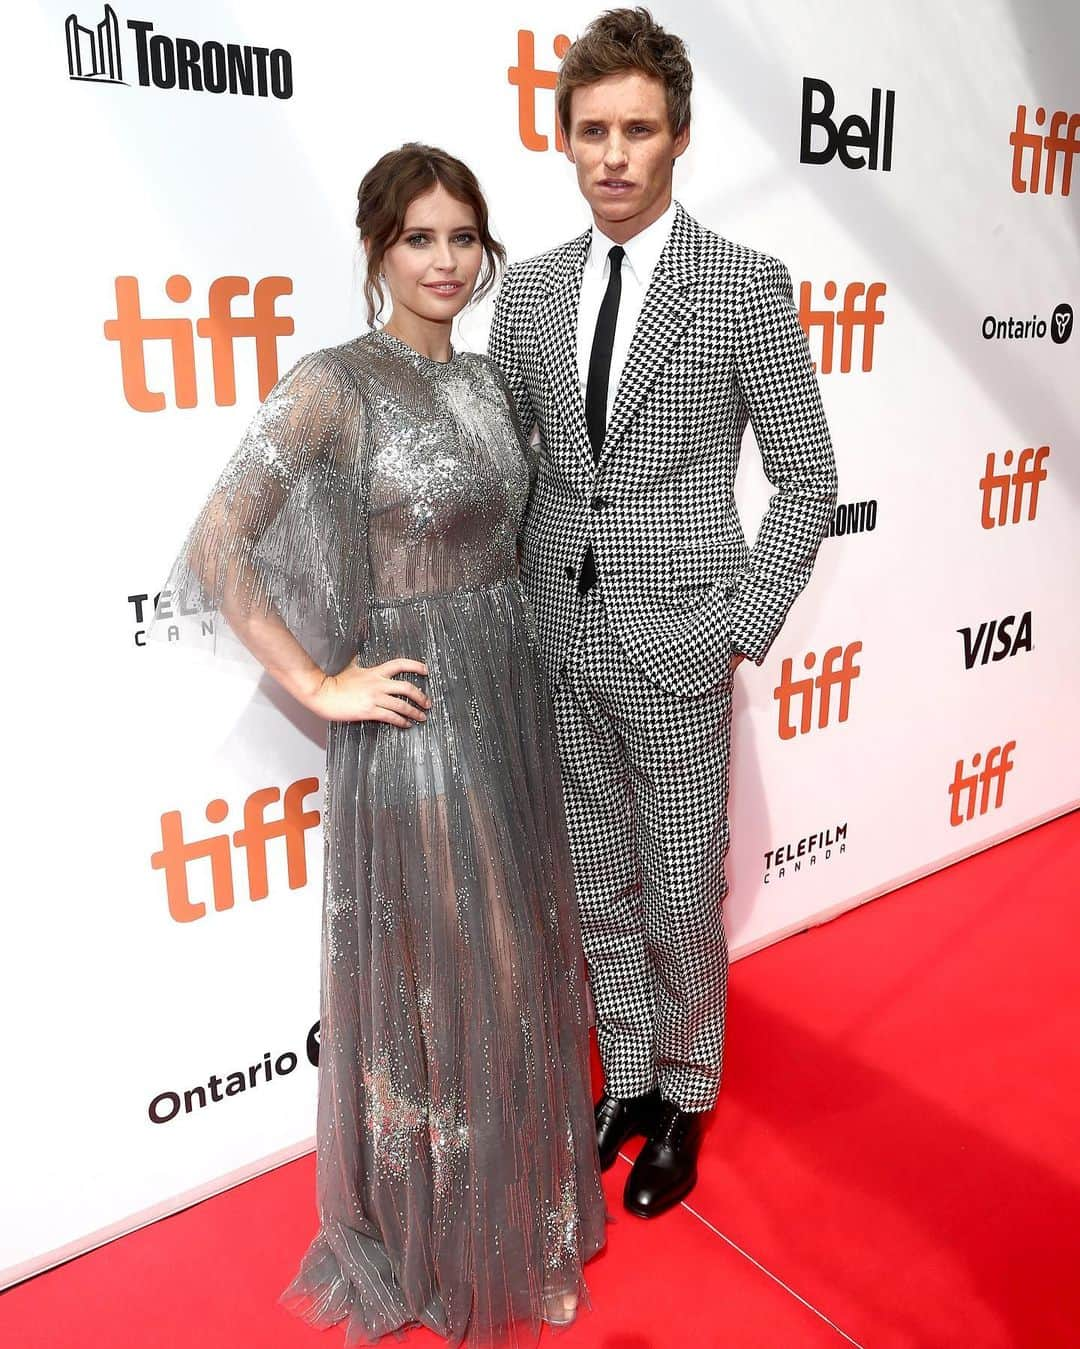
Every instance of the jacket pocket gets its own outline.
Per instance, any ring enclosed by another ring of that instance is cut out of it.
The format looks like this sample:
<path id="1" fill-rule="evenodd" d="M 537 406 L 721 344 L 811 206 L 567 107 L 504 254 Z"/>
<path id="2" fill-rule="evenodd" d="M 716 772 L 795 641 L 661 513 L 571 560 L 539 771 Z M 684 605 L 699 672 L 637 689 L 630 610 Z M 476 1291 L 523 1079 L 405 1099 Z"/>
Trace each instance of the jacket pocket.
<path id="1" fill-rule="evenodd" d="M 676 591 L 691 591 L 717 586 L 725 587 L 734 578 L 737 568 L 737 555 L 735 550 L 723 544 L 672 550 L 668 555 L 668 574 L 671 588 Z"/>

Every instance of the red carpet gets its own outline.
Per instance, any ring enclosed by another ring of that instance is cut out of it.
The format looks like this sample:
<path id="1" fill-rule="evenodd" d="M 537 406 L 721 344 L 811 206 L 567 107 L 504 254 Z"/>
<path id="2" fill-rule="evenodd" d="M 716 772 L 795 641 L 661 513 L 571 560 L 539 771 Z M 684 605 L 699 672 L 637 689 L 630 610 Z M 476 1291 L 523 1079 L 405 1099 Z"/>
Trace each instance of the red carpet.
<path id="1" fill-rule="evenodd" d="M 631 1219 L 618 1204 L 627 1165 L 621 1161 L 607 1179 L 613 1222 L 607 1252 L 589 1268 L 593 1303 L 565 1342 L 580 1349 L 837 1346 L 1049 1349 L 1080 1344 L 1080 988 L 1075 972 L 1080 941 L 1080 814 L 1074 813 L 737 964 L 733 970 L 727 1075 L 690 1205 L 650 1224 Z M 13 1349 L 103 1349 L 118 1342 L 141 1349 L 340 1346 L 341 1330 L 313 1333 L 275 1305 L 314 1226 L 312 1158 L 306 1158 L 9 1290 L 0 1301 L 0 1343 Z M 416 1333 L 406 1343 L 436 1348 L 436 1337 Z"/>

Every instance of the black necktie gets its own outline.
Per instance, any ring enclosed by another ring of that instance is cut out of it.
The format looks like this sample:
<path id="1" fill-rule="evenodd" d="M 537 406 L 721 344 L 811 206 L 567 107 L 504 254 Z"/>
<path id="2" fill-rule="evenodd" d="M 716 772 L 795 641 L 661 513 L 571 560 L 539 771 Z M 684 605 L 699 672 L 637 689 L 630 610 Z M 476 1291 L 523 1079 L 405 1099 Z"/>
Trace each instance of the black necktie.
<path id="1" fill-rule="evenodd" d="M 621 246 L 613 245 L 608 254 L 610 265 L 608 284 L 598 315 L 588 367 L 585 403 L 587 427 L 595 461 L 599 461 L 606 431 L 609 376 L 621 291 L 621 262 L 625 254 Z M 594 553 L 590 542 L 576 576 L 579 594 L 586 594 L 596 582 L 597 576 Z M 594 510 L 601 499 L 597 496 L 594 500 Z"/>
<path id="2" fill-rule="evenodd" d="M 610 266 L 608 283 L 598 315 L 588 367 L 585 404 L 587 426 L 595 460 L 599 460 L 606 430 L 609 376 L 621 291 L 621 261 L 625 255 L 622 247 L 614 244 L 608 252 Z"/>

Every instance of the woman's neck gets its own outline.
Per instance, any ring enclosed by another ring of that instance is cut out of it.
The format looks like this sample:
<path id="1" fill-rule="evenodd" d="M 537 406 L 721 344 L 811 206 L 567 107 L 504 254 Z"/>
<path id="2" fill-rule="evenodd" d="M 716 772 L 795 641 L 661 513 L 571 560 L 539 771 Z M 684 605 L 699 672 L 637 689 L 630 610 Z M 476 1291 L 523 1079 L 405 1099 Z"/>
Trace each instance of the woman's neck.
<path id="1" fill-rule="evenodd" d="M 451 341 L 452 326 L 450 322 L 438 322 L 424 319 L 410 313 L 395 310 L 384 327 L 384 331 L 411 347 L 420 354 L 434 361 L 447 363 L 452 357 L 453 353 Z"/>

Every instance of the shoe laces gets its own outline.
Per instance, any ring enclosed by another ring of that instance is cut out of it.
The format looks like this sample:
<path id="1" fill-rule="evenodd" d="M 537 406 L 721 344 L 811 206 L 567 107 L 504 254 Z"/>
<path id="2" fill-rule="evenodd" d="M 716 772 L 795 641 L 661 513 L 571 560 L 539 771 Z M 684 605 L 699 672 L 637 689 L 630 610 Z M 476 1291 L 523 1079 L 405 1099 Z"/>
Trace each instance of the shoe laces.
<path id="1" fill-rule="evenodd" d="M 650 1140 L 659 1146 L 676 1149 L 694 1124 L 694 1117 L 691 1113 L 682 1111 L 678 1106 L 664 1101 L 660 1121 Z"/>

